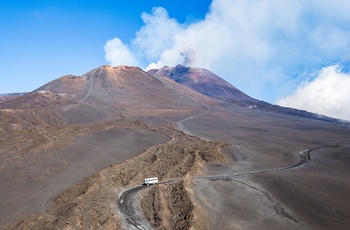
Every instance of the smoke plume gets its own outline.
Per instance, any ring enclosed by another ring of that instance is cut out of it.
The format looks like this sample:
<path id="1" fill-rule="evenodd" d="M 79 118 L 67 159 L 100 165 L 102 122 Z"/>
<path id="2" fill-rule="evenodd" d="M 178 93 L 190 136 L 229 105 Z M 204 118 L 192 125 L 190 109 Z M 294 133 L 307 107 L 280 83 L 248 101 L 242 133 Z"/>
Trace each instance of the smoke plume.
<path id="1" fill-rule="evenodd" d="M 181 63 L 185 66 L 193 66 L 191 65 L 195 62 L 196 54 L 194 50 L 189 48 L 185 48 L 184 50 L 180 52 L 180 55 L 184 57 L 183 63 Z"/>

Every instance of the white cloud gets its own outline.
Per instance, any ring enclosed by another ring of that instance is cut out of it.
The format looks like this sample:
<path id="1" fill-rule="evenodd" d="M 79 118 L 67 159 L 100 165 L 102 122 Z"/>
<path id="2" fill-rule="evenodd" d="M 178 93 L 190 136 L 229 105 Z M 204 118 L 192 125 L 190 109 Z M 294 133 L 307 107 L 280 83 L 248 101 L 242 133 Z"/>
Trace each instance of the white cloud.
<path id="1" fill-rule="evenodd" d="M 129 63 L 135 63 L 131 65 L 135 65 L 137 64 L 141 67 L 145 67 L 155 60 L 158 60 L 164 51 L 175 43 L 176 36 L 181 33 L 183 26 L 178 23 L 175 19 L 170 19 L 166 9 L 159 7 L 153 9 L 151 14 L 143 13 L 141 16 L 143 20 L 144 24 L 135 34 L 135 38 L 131 40 L 131 44 L 128 46 L 122 43 L 120 39 L 117 37 L 108 41 L 104 47 L 106 60 L 112 65 L 130 65 Z"/>
<path id="2" fill-rule="evenodd" d="M 136 32 L 136 36 L 131 43 L 132 49 L 135 55 L 141 60 L 148 64 L 154 60 L 158 60 L 164 50 L 172 46 L 176 42 L 176 37 L 183 31 L 183 26 L 178 23 L 175 19 L 171 19 L 165 9 L 160 7 L 152 9 L 152 14 L 143 13 L 142 17 L 144 24 L 139 31 Z"/>
<path id="3" fill-rule="evenodd" d="M 294 94 L 282 99 L 277 102 L 279 105 L 297 108 L 346 120 L 350 120 L 350 109 L 349 111 L 350 103 L 349 99 L 350 97 L 350 74 L 341 72 L 339 65 L 324 67 L 319 73 L 317 77 L 310 81 L 303 82 L 298 88 Z"/>
<path id="4" fill-rule="evenodd" d="M 154 8 L 150 14 L 144 13 L 142 17 L 144 24 L 135 34 L 135 38 L 127 45 L 119 44 L 122 49 L 116 49 L 112 52 L 105 48 L 107 61 L 114 65 L 114 56 L 117 56 L 118 63 L 124 62 L 123 57 L 136 60 L 141 68 L 160 68 L 165 65 L 172 66 L 183 63 L 186 56 L 182 55 L 191 49 L 191 65 L 210 69 L 246 93 L 254 97 L 272 102 L 277 98 L 292 92 L 302 79 L 304 73 L 309 73 L 315 71 L 321 66 L 326 66 L 332 63 L 348 60 L 350 51 L 350 7 L 347 0 L 330 1 L 326 0 L 258 0 L 213 0 L 209 11 L 203 20 L 197 21 L 191 24 L 181 24 L 169 16 L 166 10 L 160 7 Z M 124 51 L 130 55 L 119 55 L 120 50 Z"/>
<path id="5" fill-rule="evenodd" d="M 123 65 L 138 66 L 139 63 L 127 46 L 123 44 L 119 38 L 115 38 L 110 40 L 106 43 L 104 47 L 106 60 L 114 66 Z"/>

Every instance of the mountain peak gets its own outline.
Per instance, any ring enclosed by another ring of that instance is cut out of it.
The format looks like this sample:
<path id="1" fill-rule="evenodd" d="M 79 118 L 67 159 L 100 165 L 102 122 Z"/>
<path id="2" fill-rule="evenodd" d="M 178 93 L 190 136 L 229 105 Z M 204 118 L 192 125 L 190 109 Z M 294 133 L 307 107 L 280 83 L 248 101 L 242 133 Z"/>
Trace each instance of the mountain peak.
<path id="1" fill-rule="evenodd" d="M 221 99 L 225 99 L 250 102 L 257 101 L 250 97 L 239 90 L 209 70 L 201 68 L 195 67 L 187 67 L 179 64 L 178 66 L 172 67 L 165 66 L 160 69 L 152 69 L 147 72 L 156 76 L 163 76 L 168 78 L 176 82 L 184 85 L 196 91 L 208 96 Z"/>
<path id="2" fill-rule="evenodd" d="M 83 75 L 82 77 L 84 77 L 88 80 L 91 78 L 95 79 L 99 79 L 105 81 L 105 80 L 109 81 L 112 80 L 114 81 L 127 75 L 130 77 L 136 76 L 144 73 L 144 71 L 138 67 L 119 65 L 121 66 L 117 66 L 103 65 L 92 70 Z"/>

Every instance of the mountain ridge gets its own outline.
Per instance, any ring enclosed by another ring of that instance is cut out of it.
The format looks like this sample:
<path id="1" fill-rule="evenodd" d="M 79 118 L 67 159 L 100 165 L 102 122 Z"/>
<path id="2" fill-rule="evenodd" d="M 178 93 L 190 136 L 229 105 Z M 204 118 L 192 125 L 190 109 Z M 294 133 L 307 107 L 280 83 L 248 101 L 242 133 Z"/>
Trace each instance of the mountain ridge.
<path id="1" fill-rule="evenodd" d="M 105 65 L 91 70 L 81 76 L 75 76 L 69 75 L 58 78 L 38 88 L 33 92 L 44 91 L 51 91 L 56 94 L 63 94 L 70 98 L 73 102 L 69 105 L 58 108 L 58 112 L 63 116 L 68 123 L 86 123 L 117 118 L 140 116 L 153 116 L 152 113 L 170 113 L 172 110 L 174 114 L 195 109 L 203 109 L 206 103 L 214 103 L 215 99 L 206 96 L 177 83 L 161 77 L 154 76 L 144 71 L 137 67 L 121 66 L 114 67 Z"/>
<path id="2" fill-rule="evenodd" d="M 253 98 L 243 92 L 209 70 L 196 67 L 186 67 L 182 65 L 178 65 L 175 67 L 171 67 L 165 66 L 159 69 L 152 69 L 147 72 L 157 76 L 163 76 L 186 86 L 196 91 L 227 103 L 232 103 L 244 107 L 285 114 L 290 115 L 331 122 L 347 122 L 338 119 L 302 110 L 274 105 L 264 101 Z M 208 86 L 208 83 L 213 84 Z"/>
<path id="3" fill-rule="evenodd" d="M 144 109 L 150 110 L 144 113 L 150 114 L 152 109 L 175 109 L 205 106 L 206 103 L 213 103 L 218 100 L 224 103 L 230 103 L 249 108 L 326 121 L 340 123 L 347 122 L 341 120 L 310 112 L 271 104 L 251 97 L 240 90 L 209 70 L 197 67 L 186 67 L 182 65 L 178 65 L 174 67 L 165 66 L 160 69 L 153 69 L 146 72 L 138 67 L 126 66 L 115 66 L 104 65 L 89 71 L 81 76 L 73 75 L 66 75 L 56 79 L 42 86 L 30 93 L 14 94 L 7 94 L 0 98 L 0 108 L 4 108 L 17 109 L 15 108 L 27 109 L 32 107 L 65 106 L 61 111 L 70 114 L 69 111 L 76 110 L 74 114 L 79 114 L 84 117 L 82 111 L 91 107 L 98 116 L 91 120 L 100 119 L 106 119 L 115 115 L 123 117 L 128 109 L 135 114 L 137 110 Z M 46 92 L 46 94 L 40 93 L 38 92 Z M 53 92 L 49 96 L 49 92 Z"/>
<path id="4" fill-rule="evenodd" d="M 196 91 L 208 96 L 221 99 L 231 99 L 246 102 L 255 102 L 256 100 L 241 91 L 217 75 L 211 71 L 206 69 L 195 67 L 187 67 L 182 65 L 178 65 L 175 67 L 170 67 L 166 66 L 160 69 L 152 69 L 147 72 L 157 76 L 164 76 L 176 82 L 184 85 Z"/>

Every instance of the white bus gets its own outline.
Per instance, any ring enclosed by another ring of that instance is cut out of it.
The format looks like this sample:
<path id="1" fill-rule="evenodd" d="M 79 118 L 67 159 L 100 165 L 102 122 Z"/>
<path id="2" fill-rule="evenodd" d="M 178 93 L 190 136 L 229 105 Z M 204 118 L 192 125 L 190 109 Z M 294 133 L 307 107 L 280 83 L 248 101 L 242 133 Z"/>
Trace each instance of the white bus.
<path id="1" fill-rule="evenodd" d="M 146 185 L 157 184 L 159 181 L 157 177 L 152 177 L 154 178 L 148 178 L 144 179 L 144 185 Z"/>

